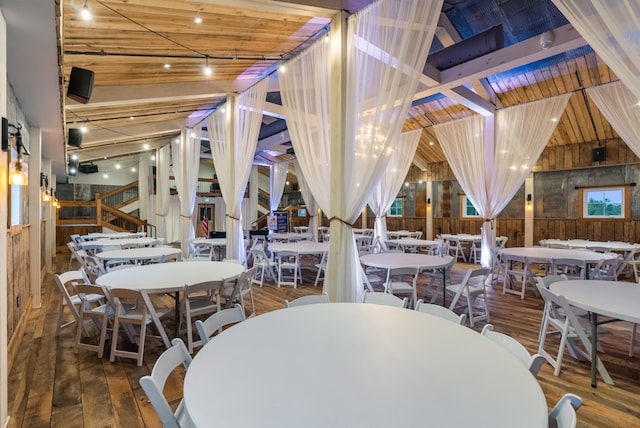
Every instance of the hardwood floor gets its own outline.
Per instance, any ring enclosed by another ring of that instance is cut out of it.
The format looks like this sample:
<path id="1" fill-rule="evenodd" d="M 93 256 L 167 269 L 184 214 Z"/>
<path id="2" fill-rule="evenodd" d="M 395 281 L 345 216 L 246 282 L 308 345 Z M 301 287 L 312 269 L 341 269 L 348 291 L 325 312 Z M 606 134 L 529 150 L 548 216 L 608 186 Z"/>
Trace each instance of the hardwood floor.
<path id="1" fill-rule="evenodd" d="M 147 340 L 143 367 L 137 367 L 134 360 L 118 359 L 113 363 L 109 362 L 108 350 L 101 361 L 95 353 L 83 350 L 78 353 L 74 350 L 75 328 L 64 330 L 59 337 L 55 337 L 57 313 L 60 297 L 51 275 L 47 275 L 43 288 L 43 308 L 31 311 L 17 356 L 9 375 L 9 391 L 10 427 L 157 427 L 161 424 L 138 383 L 138 378 L 150 373 L 156 358 L 163 350 L 161 342 L 151 339 Z M 640 427 L 640 345 L 636 350 L 636 357 L 628 358 L 628 350 L 631 328 L 630 324 L 621 322 L 607 325 L 614 335 L 602 338 L 603 353 L 601 357 L 616 385 L 609 386 L 600 380 L 596 389 L 590 387 L 590 365 L 565 356 L 560 377 L 555 377 L 550 365 L 544 364 L 538 376 L 550 409 L 565 392 L 572 392 L 582 397 L 584 403 L 578 412 L 579 427 Z M 489 289 L 491 321 L 497 331 L 504 332 L 518 339 L 533 354 L 537 348 L 537 338 L 543 304 L 541 299 L 529 291 L 524 301 L 514 295 L 502 295 L 500 282 Z M 322 288 L 305 285 L 296 289 L 275 287 L 272 283 L 261 288 L 253 286 L 258 314 L 282 308 L 284 299 L 292 299 L 308 294 L 319 294 Z M 169 378 L 165 394 L 176 403 L 181 398 L 182 382 L 180 375 Z M 62 272 L 69 260 L 65 255 L 58 255 L 55 266 Z M 473 266 L 457 264 L 453 276 L 459 278 L 461 270 Z M 304 276 L 307 283 L 312 283 L 315 277 L 310 274 Z M 425 287 L 420 283 L 419 296 Z M 479 331 L 483 327 L 481 322 L 475 329 Z M 466 358 L 475 358 L 471 351 Z M 427 371 L 428 367 L 416 369 Z M 261 363 L 256 356 L 256 365 Z"/>

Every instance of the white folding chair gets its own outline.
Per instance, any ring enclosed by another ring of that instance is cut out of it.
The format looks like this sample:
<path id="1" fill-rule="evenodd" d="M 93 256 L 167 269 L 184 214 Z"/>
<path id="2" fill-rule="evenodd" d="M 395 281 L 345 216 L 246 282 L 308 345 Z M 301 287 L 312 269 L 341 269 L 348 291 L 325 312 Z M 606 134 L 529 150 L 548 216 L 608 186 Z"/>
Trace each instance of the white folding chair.
<path id="1" fill-rule="evenodd" d="M 461 314 L 459 315 L 449 309 L 442 306 L 436 304 L 424 303 L 422 299 L 419 299 L 416 304 L 415 310 L 421 312 L 440 317 L 459 324 L 463 326 L 467 318 L 466 314 Z"/>
<path id="2" fill-rule="evenodd" d="M 105 343 L 109 316 L 109 307 L 101 287 L 93 285 L 83 284 L 77 284 L 75 287 L 77 295 L 80 299 L 81 303 L 79 306 L 79 317 L 76 338 L 76 354 L 80 348 L 97 352 L 99 358 L 103 357 Z M 92 320 L 99 333 L 97 344 L 82 341 L 85 330 L 86 332 L 84 323 L 86 319 Z M 95 305 L 90 301 L 100 294 L 102 304 Z"/>
<path id="3" fill-rule="evenodd" d="M 590 325 L 589 320 L 576 317 L 564 296 L 557 296 L 543 286 L 535 284 L 545 303 L 543 312 L 541 333 L 537 352 L 544 357 L 554 369 L 554 375 L 559 376 L 565 348 L 569 350 L 571 356 L 579 360 L 586 360 L 591 361 L 591 345 L 589 341 L 590 331 Z M 556 357 L 552 356 L 545 348 L 546 338 L 549 333 L 560 333 L 560 342 Z M 597 355 L 592 357 L 597 359 L 597 369 L 608 384 L 613 382 Z M 597 335 L 611 334 L 608 330 L 599 325 Z M 583 348 L 579 347 L 578 342 L 582 343 Z"/>
<path id="4" fill-rule="evenodd" d="M 381 292 L 372 292 L 365 290 L 364 294 L 363 303 L 367 303 L 392 306 L 397 307 L 406 308 L 408 303 L 408 298 L 406 297 L 402 299 L 392 294 Z"/>
<path id="5" fill-rule="evenodd" d="M 320 295 L 309 295 L 300 297 L 294 300 L 290 301 L 285 298 L 284 303 L 285 308 L 300 306 L 312 304 L 325 303 L 330 303 L 329 298 L 327 293 L 324 293 Z"/>
<path id="6" fill-rule="evenodd" d="M 470 324 L 473 327 L 476 321 L 485 320 L 490 323 L 489 307 L 487 303 L 486 288 L 485 283 L 490 272 L 488 268 L 474 269 L 469 269 L 460 283 L 446 286 L 446 290 L 454 295 L 449 307 L 453 312 L 461 296 L 466 298 L 466 310 Z M 479 315 L 474 315 L 474 304 L 478 297 L 482 298 L 484 313 Z"/>
<path id="7" fill-rule="evenodd" d="M 582 400 L 578 395 L 567 393 L 558 401 L 549 414 L 548 421 L 550 427 L 554 426 L 558 428 L 575 428 L 577 424 L 577 418 L 576 411 L 582 406 Z"/>
<path id="8" fill-rule="evenodd" d="M 384 285 L 386 292 L 396 295 L 409 295 L 409 306 L 412 308 L 417 300 L 417 279 L 419 272 L 419 268 L 391 268 L 387 270 L 387 276 Z"/>
<path id="9" fill-rule="evenodd" d="M 220 289 L 223 285 L 223 281 L 208 281 L 195 284 L 186 284 L 184 290 L 184 296 L 181 303 L 182 309 L 181 311 L 185 318 L 187 333 L 187 346 L 190 354 L 193 352 L 193 347 L 201 345 L 200 341 L 194 341 L 193 336 L 193 318 L 214 313 L 220 309 L 220 301 L 216 297 Z"/>
<path id="10" fill-rule="evenodd" d="M 300 274 L 300 265 L 298 252 L 292 251 L 281 251 L 277 253 L 276 259 L 278 266 L 278 277 L 277 286 L 280 287 L 286 285 L 290 285 L 296 288 L 300 280 L 301 283 Z"/>
<path id="11" fill-rule="evenodd" d="M 70 271 L 55 275 L 55 281 L 62 295 L 60 302 L 56 331 L 55 335 L 58 336 L 62 330 L 78 324 L 80 318 L 79 309 L 82 301 L 75 291 L 75 284 L 89 284 L 80 269 L 75 271 Z M 87 295 L 83 298 L 88 302 L 93 303 L 101 302 L 105 297 L 99 293 L 97 294 Z M 64 321 L 65 315 L 65 308 L 69 308 L 73 319 L 66 322 Z M 88 331 L 84 330 L 85 335 L 88 335 Z"/>
<path id="12" fill-rule="evenodd" d="M 231 308 L 223 309 L 213 314 L 204 321 L 200 320 L 196 320 L 196 326 L 200 339 L 201 344 L 204 345 L 210 341 L 216 331 L 221 332 L 223 327 L 246 320 L 244 311 L 240 304 L 236 304 Z"/>
<path id="13" fill-rule="evenodd" d="M 277 268 L 277 263 L 270 259 L 266 254 L 263 248 L 258 246 L 254 246 L 251 251 L 253 256 L 253 267 L 256 268 L 252 282 L 258 284 L 262 287 L 264 282 L 265 272 L 268 277 L 273 283 L 277 283 L 277 277 L 275 271 Z"/>
<path id="14" fill-rule="evenodd" d="M 138 366 L 142 365 L 146 335 L 147 325 L 154 321 L 150 313 L 144 298 L 141 292 L 137 290 L 111 288 L 106 290 L 110 297 L 111 302 L 115 305 L 114 309 L 113 332 L 111 346 L 110 362 L 114 362 L 116 356 L 135 359 Z M 132 331 L 139 330 L 134 338 L 138 348 L 136 352 L 123 348 L 118 348 L 118 342 L 120 327 L 130 336 Z M 166 314 L 169 310 L 157 311 L 159 317 Z"/>
<path id="15" fill-rule="evenodd" d="M 543 356 L 539 354 L 531 355 L 527 349 L 522 344 L 512 337 L 503 333 L 494 331 L 494 326 L 491 324 L 486 324 L 482 329 L 481 334 L 499 344 L 517 357 L 529 370 L 536 377 L 545 360 Z"/>
<path id="16" fill-rule="evenodd" d="M 168 378 L 175 369 L 182 365 L 186 369 L 190 364 L 192 359 L 183 342 L 180 338 L 175 338 L 171 341 L 173 346 L 162 353 L 156 361 L 150 375 L 143 376 L 139 382 L 160 419 L 164 427 L 178 428 L 191 426 L 183 400 L 181 399 L 174 413 L 172 409 L 163 393 L 164 386 Z"/>

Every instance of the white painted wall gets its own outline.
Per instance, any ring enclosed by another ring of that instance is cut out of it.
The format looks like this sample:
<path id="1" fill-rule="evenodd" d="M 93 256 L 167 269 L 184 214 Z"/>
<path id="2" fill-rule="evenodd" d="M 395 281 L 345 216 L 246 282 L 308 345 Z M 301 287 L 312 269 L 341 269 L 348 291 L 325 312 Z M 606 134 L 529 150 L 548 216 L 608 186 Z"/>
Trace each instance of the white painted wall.
<path id="1" fill-rule="evenodd" d="M 8 422 L 8 362 L 7 358 L 8 346 L 7 300 L 8 296 L 7 269 L 7 258 L 6 254 L 7 244 L 7 203 L 0 203 L 0 249 L 4 249 L 3 255 L 0 259 L 0 291 L 0 426 L 5 426 Z M 7 78 L 6 53 L 7 49 L 6 22 L 3 15 L 0 15 L 0 116 L 6 117 L 7 111 Z M 7 153 L 0 151 L 0 201 L 6 201 L 8 196 L 7 169 Z"/>

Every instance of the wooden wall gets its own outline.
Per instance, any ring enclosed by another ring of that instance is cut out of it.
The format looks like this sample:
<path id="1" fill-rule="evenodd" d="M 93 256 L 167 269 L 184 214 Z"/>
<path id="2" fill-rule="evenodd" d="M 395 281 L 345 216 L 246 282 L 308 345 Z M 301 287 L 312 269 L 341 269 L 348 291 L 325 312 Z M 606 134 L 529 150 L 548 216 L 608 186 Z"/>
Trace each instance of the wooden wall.
<path id="1" fill-rule="evenodd" d="M 570 184 L 590 185 L 607 184 L 612 180 L 617 183 L 625 180 L 640 182 L 640 160 L 620 138 L 612 138 L 600 143 L 592 142 L 579 144 L 547 146 L 533 169 L 537 182 L 542 182 L 545 173 L 553 173 L 557 175 L 561 170 L 571 174 Z M 637 193 L 633 189 L 632 198 L 632 214 L 630 219 L 622 220 L 588 220 L 580 218 L 579 207 L 575 207 L 575 198 L 566 198 L 562 200 L 563 210 L 558 208 L 558 202 L 546 197 L 545 192 L 537 196 L 536 215 L 534 219 L 534 243 L 546 238 L 571 239 L 582 239 L 611 241 L 640 242 L 640 216 L 638 207 Z M 445 191 L 455 177 L 447 162 L 428 163 L 427 169 L 423 172 L 413 165 L 409 172 L 406 181 L 429 181 L 442 182 L 442 194 L 438 195 L 441 200 L 431 202 L 439 205 L 436 211 L 441 217 L 433 217 L 433 230 L 434 236 L 440 233 L 479 233 L 482 221 L 473 219 L 461 219 L 456 211 L 450 209 L 453 196 Z M 496 235 L 503 235 L 509 238 L 507 246 L 524 246 L 524 209 L 521 218 L 508 218 L 498 217 Z M 407 219 L 387 219 L 389 230 L 403 229 L 420 230 L 424 228 L 425 218 Z M 606 161 L 597 162 L 592 161 L 592 150 L 599 146 L 606 148 Z M 609 171 L 597 171 L 601 168 L 618 166 L 626 164 L 626 168 L 616 169 L 614 177 L 609 177 Z M 549 218 L 551 212 L 565 212 L 555 218 Z M 554 202 L 553 207 L 543 206 L 545 202 Z M 574 192 L 572 187 L 567 193 Z"/>
<path id="2" fill-rule="evenodd" d="M 8 325 L 8 338 L 11 339 L 20 319 L 26 311 L 31 294 L 30 285 L 30 265 L 29 248 L 30 226 L 24 225 L 22 226 L 13 226 L 8 230 L 7 243 L 7 275 L 8 285 L 7 289 L 8 315 L 7 319 Z"/>

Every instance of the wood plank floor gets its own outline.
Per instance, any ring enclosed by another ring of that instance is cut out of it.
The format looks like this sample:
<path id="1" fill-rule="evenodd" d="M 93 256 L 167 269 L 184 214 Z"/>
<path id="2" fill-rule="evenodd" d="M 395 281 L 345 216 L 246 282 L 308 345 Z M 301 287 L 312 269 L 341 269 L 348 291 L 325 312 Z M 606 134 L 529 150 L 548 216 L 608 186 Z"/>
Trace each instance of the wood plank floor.
<path id="1" fill-rule="evenodd" d="M 156 427 L 161 425 L 138 382 L 140 377 L 150 373 L 156 358 L 163 350 L 161 343 L 152 339 L 147 341 L 144 366 L 138 368 L 133 360 L 118 359 L 113 363 L 109 362 L 108 350 L 101 361 L 95 353 L 87 351 L 74 352 L 75 329 L 64 330 L 59 337 L 55 337 L 56 319 L 60 296 L 51 275 L 47 275 L 43 288 L 43 305 L 41 309 L 31 311 L 18 354 L 9 374 L 9 427 Z M 596 389 L 590 388 L 590 363 L 574 361 L 569 355 L 564 359 L 560 376 L 554 377 L 551 366 L 545 363 L 538 377 L 550 408 L 567 391 L 583 397 L 584 404 L 578 412 L 579 427 L 640 427 L 640 345 L 636 350 L 636 357 L 628 358 L 628 350 L 631 328 L 629 323 L 608 324 L 614 335 L 601 338 L 604 351 L 601 358 L 615 382 L 611 387 L 600 380 Z M 497 283 L 489 291 L 491 321 L 497 331 L 509 334 L 521 341 L 533 354 L 537 348 L 537 337 L 543 305 L 541 299 L 530 292 L 523 301 L 518 296 L 501 294 L 501 284 Z M 319 294 L 322 288 L 305 285 L 296 289 L 275 287 L 272 283 L 253 288 L 258 314 L 282 308 L 284 299 L 293 299 L 306 294 Z M 181 396 L 182 384 L 180 375 L 170 377 L 165 394 L 177 403 Z M 69 259 L 64 255 L 58 255 L 55 265 L 59 272 L 66 268 Z M 457 264 L 453 277 L 460 277 L 462 270 L 471 266 Z M 426 373 L 430 368 L 418 368 L 417 373 Z M 313 283 L 310 273 L 306 278 L 307 283 Z M 466 358 L 475 358 L 471 351 Z M 424 289 L 424 284 L 420 284 L 419 293 Z M 256 365 L 261 363 L 256 355 Z M 317 361 L 308 364 L 321 364 Z"/>

